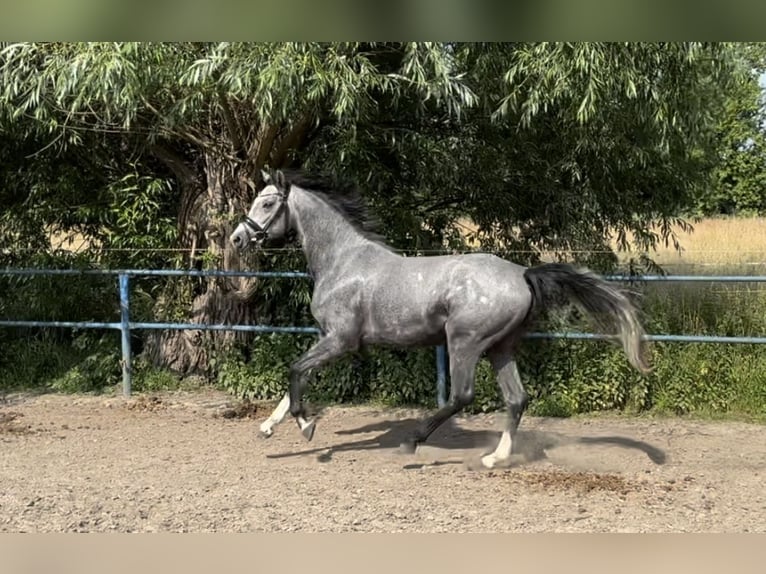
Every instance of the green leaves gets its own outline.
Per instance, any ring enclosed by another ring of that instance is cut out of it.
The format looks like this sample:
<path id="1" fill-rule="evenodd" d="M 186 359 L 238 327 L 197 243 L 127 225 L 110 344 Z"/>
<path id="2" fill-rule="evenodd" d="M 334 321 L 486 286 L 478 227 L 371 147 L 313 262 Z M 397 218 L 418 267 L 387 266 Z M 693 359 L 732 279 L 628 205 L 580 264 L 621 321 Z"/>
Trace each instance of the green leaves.
<path id="1" fill-rule="evenodd" d="M 167 180 L 142 175 L 138 171 L 124 176 L 106 187 L 106 206 L 98 212 L 102 218 L 103 231 L 100 238 L 102 246 L 107 252 L 113 250 L 120 252 L 111 256 L 115 264 L 122 266 L 142 266 L 169 246 L 175 245 L 178 231 L 176 219 L 168 206 L 172 205 L 173 189 Z"/>
<path id="2" fill-rule="evenodd" d="M 505 244 L 541 248 L 604 248 L 612 229 L 637 235 L 651 223 L 667 223 L 706 186 L 715 157 L 712 119 L 733 81 L 734 55 L 729 44 L 667 43 L 221 43 L 31 43 L 6 45 L 0 53 L 0 121 L 48 138 L 52 147 L 89 144 L 96 133 L 115 147 L 129 142 L 143 158 L 157 141 L 184 152 L 180 159 L 193 165 L 203 152 L 216 154 L 252 173 L 265 164 L 303 163 L 356 178 L 380 210 L 397 243 L 435 246 L 456 235 L 453 225 L 466 216 L 479 225 L 479 237 L 489 246 Z M 170 167 L 178 177 L 178 161 Z"/>
<path id="3" fill-rule="evenodd" d="M 662 43 L 517 43 L 519 44 L 460 45 L 460 57 L 469 67 L 469 86 L 485 98 L 479 109 L 489 111 L 489 120 L 480 113 L 470 115 L 474 129 L 464 130 L 461 144 L 469 149 L 467 168 L 483 193 L 470 201 L 467 214 L 478 225 L 481 242 L 491 247 L 507 246 L 511 257 L 514 250 L 610 251 L 612 235 L 645 239 L 632 246 L 640 250 L 651 249 L 657 240 L 671 240 L 669 223 L 679 216 L 701 190 L 708 188 L 717 156 L 714 134 L 715 119 L 736 76 L 737 66 L 730 44 Z M 653 226 L 662 232 L 657 235 L 647 233 Z"/>
<path id="4" fill-rule="evenodd" d="M 731 214 L 752 215 L 766 212 L 766 135 L 764 131 L 766 120 L 762 90 L 759 84 L 759 78 L 766 67 L 766 53 L 762 44 L 745 44 L 737 47 L 735 54 L 740 62 L 741 67 L 736 77 L 736 81 L 726 93 L 726 101 L 721 113 L 717 118 L 716 133 L 719 161 L 709 188 L 700 190 L 695 207 L 697 212 L 705 215 L 718 214 Z"/>

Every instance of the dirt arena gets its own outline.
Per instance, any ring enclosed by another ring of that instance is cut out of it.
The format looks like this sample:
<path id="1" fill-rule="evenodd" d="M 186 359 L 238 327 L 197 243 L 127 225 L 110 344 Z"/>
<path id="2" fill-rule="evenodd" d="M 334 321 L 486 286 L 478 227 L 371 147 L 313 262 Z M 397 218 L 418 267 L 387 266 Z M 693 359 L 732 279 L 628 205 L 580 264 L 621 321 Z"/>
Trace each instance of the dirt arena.
<path id="1" fill-rule="evenodd" d="M 564 419 L 524 418 L 512 468 L 491 471 L 475 469 L 479 456 L 494 447 L 502 415 L 463 416 L 438 431 L 414 456 L 398 453 L 399 442 L 423 412 L 362 407 L 326 408 L 312 443 L 305 443 L 293 421 L 285 421 L 270 439 L 261 438 L 256 430 L 272 405 L 244 409 L 222 393 L 208 391 L 137 396 L 132 398 L 52 395 L 7 397 L 0 405 L 0 532 L 174 531 L 179 532 L 227 531 L 523 532 L 766 532 L 766 427 L 746 424 L 607 417 Z"/>

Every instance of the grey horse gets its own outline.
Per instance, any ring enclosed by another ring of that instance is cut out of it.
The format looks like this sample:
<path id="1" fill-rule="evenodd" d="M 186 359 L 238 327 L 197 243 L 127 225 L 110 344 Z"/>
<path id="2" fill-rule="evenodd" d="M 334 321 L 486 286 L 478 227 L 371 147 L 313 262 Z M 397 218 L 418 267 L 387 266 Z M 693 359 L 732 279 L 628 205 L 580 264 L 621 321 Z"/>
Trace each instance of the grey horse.
<path id="1" fill-rule="evenodd" d="M 582 307 L 601 326 L 617 332 L 629 362 L 642 373 L 649 371 L 643 347 L 643 330 L 633 305 L 622 291 L 588 271 L 555 262 L 527 268 L 487 253 L 407 257 L 398 254 L 369 229 L 363 203 L 353 186 L 333 185 L 329 180 L 294 171 L 262 171 L 263 185 L 248 213 L 229 238 L 238 251 L 272 240 L 283 240 L 294 234 L 302 246 L 314 284 L 311 311 L 320 328 L 320 339 L 290 366 L 289 389 L 271 416 L 260 427 L 267 437 L 290 410 L 307 441 L 312 439 L 316 420 L 307 420 L 302 400 L 307 373 L 365 345 L 379 345 L 405 347 L 448 345 L 451 386 L 447 404 L 422 421 L 401 446 L 405 452 L 414 452 L 438 427 L 473 401 L 476 363 L 486 354 L 494 371 L 509 414 L 496 449 L 481 459 L 487 469 L 508 462 L 512 453 L 514 436 L 529 401 L 518 372 L 515 356 L 520 340 L 543 310 L 572 301 Z"/>

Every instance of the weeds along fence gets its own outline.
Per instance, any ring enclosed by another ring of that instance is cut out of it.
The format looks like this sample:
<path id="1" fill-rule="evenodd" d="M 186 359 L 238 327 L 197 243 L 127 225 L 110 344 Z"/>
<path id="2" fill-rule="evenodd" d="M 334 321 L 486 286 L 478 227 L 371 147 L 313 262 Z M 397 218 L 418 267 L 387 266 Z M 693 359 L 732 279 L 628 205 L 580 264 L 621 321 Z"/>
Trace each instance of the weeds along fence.
<path id="1" fill-rule="evenodd" d="M 263 333 L 319 334 L 319 328 L 311 326 L 285 326 L 263 325 L 176 323 L 164 322 L 131 322 L 130 307 L 130 278 L 138 276 L 173 277 L 245 277 L 271 279 L 310 279 L 309 273 L 293 271 L 245 271 L 134 269 L 104 270 L 100 269 L 50 269 L 6 268 L 0 270 L 0 275 L 9 276 L 72 276 L 95 275 L 116 277 L 120 307 L 120 321 L 114 322 L 66 321 L 0 320 L 0 327 L 29 327 L 87 329 L 112 329 L 121 331 L 122 371 L 123 394 L 127 397 L 131 395 L 132 359 L 130 331 L 155 329 L 164 330 L 244 331 Z M 736 275 L 603 275 L 605 280 L 631 283 L 672 282 L 752 283 L 766 283 L 766 276 Z M 720 344 L 766 344 L 766 337 L 671 334 L 646 334 L 645 339 L 651 341 Z M 448 367 L 447 351 L 443 345 L 435 348 L 437 375 L 436 385 L 437 403 L 441 406 L 447 401 Z M 533 332 L 526 334 L 527 338 L 603 340 L 615 338 L 613 334 L 568 332 Z"/>

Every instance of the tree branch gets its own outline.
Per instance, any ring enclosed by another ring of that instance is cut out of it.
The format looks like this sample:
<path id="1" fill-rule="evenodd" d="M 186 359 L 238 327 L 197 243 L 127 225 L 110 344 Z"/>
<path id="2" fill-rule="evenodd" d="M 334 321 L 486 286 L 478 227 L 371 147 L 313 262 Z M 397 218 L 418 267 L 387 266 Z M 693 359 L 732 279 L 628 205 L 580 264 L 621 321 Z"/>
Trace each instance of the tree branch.
<path id="1" fill-rule="evenodd" d="M 245 153 L 245 149 L 240 126 L 230 105 L 227 97 L 220 85 L 216 88 L 219 98 L 219 102 L 221 106 L 222 113 L 230 135 L 235 154 L 240 161 L 246 160 Z"/>
<path id="2" fill-rule="evenodd" d="M 288 153 L 292 149 L 297 149 L 300 143 L 308 132 L 313 117 L 311 113 L 306 113 L 302 119 L 293 126 L 290 130 L 281 140 L 275 151 L 273 158 L 273 167 L 283 167 Z"/>
<path id="3" fill-rule="evenodd" d="M 255 155 L 255 160 L 254 171 L 263 167 L 266 163 L 279 130 L 278 124 L 267 124 L 262 128 L 263 136 L 254 140 L 251 152 L 255 152 L 255 148 L 257 145 L 257 152 Z M 252 157 L 253 153 L 248 155 Z"/>
<path id="4" fill-rule="evenodd" d="M 166 165 L 175 175 L 181 185 L 200 184 L 200 179 L 198 173 L 192 168 L 188 164 L 180 155 L 168 147 L 161 143 L 155 142 L 150 149 L 151 153 Z"/>
<path id="5" fill-rule="evenodd" d="M 441 209 L 449 207 L 454 207 L 462 203 L 465 203 L 466 201 L 464 197 L 450 197 L 437 202 L 425 208 L 420 210 L 420 213 L 425 215 L 425 214 L 440 210 Z M 414 205 L 411 207 L 415 207 Z"/>
<path id="6" fill-rule="evenodd" d="M 181 199 L 177 219 L 179 232 L 183 233 L 187 228 L 187 224 L 192 207 L 199 197 L 205 190 L 199 175 L 177 152 L 160 143 L 155 143 L 150 148 L 153 155 L 161 161 L 173 172 L 179 183 L 181 190 Z"/>
<path id="7" fill-rule="evenodd" d="M 189 142 L 202 148 L 210 147 L 212 143 L 206 136 L 200 133 L 193 133 L 197 130 L 190 126 L 182 130 L 176 130 L 163 127 L 160 121 L 160 130 L 168 135 L 187 140 Z M 166 117 L 145 98 L 143 98 L 143 102 L 147 109 L 162 121 Z"/>

